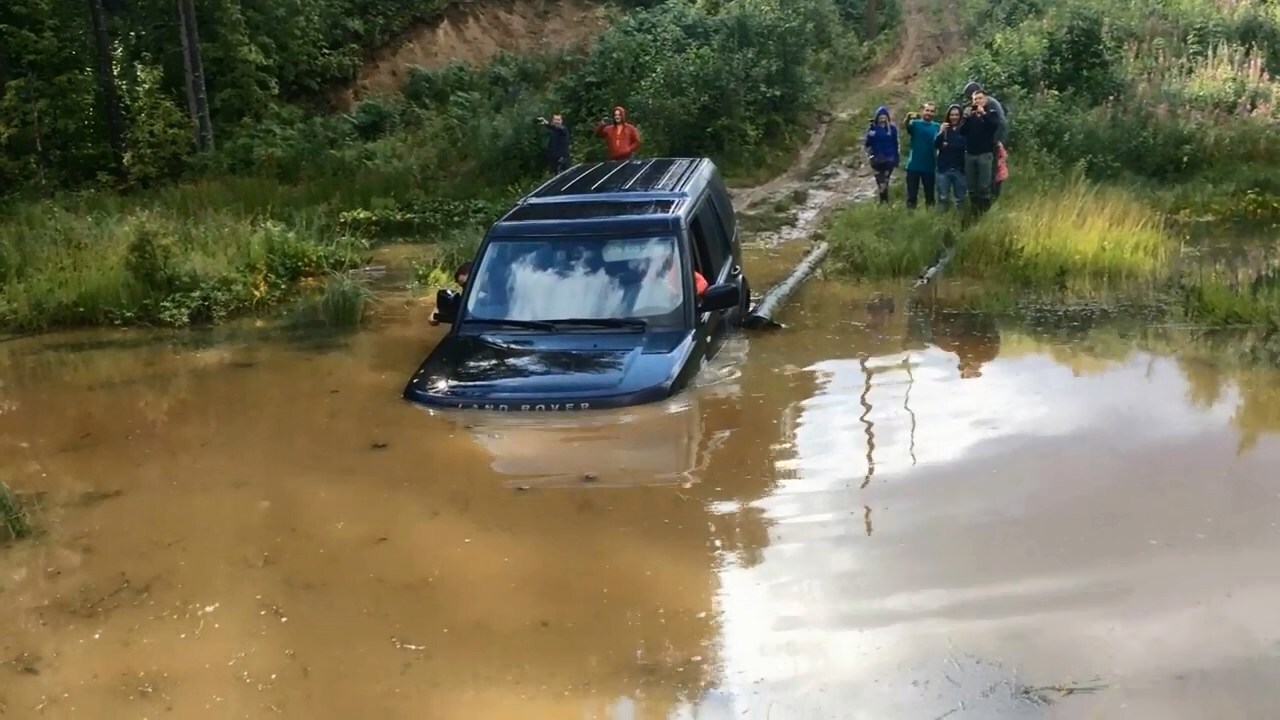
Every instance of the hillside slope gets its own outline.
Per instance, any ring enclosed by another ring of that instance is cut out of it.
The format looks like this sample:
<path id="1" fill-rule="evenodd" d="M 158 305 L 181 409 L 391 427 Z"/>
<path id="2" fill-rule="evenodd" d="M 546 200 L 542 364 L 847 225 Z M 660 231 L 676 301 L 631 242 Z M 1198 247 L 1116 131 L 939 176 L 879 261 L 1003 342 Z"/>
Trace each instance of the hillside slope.
<path id="1" fill-rule="evenodd" d="M 334 92 L 331 99 L 336 110 L 346 112 L 356 103 L 367 97 L 393 95 L 407 83 L 410 68 L 438 69 L 454 62 L 479 67 L 503 52 L 523 55 L 554 51 L 595 37 L 608 27 L 609 7 L 577 0 L 549 0 L 544 2 L 467 3 L 450 9 L 433 20 L 416 24 L 395 41 L 373 52 L 371 57 L 358 71 L 355 82 Z"/>

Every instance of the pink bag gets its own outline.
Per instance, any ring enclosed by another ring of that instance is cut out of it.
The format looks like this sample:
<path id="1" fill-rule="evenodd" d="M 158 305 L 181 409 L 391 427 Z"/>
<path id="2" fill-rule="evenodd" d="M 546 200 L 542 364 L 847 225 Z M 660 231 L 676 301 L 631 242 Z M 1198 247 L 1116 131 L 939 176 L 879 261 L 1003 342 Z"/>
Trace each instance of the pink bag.
<path id="1" fill-rule="evenodd" d="M 995 154 L 996 166 L 994 176 L 994 182 L 999 183 L 1004 181 L 1008 178 L 1007 152 L 1002 143 L 997 143 L 995 150 Z"/>

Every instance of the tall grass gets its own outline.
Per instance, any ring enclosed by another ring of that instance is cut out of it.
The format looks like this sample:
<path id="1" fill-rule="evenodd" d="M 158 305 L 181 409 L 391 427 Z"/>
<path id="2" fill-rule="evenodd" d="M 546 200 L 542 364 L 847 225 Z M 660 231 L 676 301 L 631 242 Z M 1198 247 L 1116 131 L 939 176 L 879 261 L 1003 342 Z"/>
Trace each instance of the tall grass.
<path id="1" fill-rule="evenodd" d="M 957 268 L 984 275 L 995 274 L 1030 283 L 1093 282 L 1155 280 L 1167 271 L 1169 260 L 1176 247 L 1166 230 L 1166 220 L 1160 213 L 1122 187 L 1094 185 L 1077 176 L 1061 184 L 1036 188 L 1036 192 L 1013 194 L 966 233 L 953 262 Z"/>
<path id="2" fill-rule="evenodd" d="M 80 212 L 46 206 L 18 206 L 0 226 L 0 277 L 4 282 L 0 303 L 0 324 L 8 329 L 39 330 L 53 326 L 139 323 L 179 326 L 212 321 L 274 302 L 290 293 L 298 281 L 360 264 L 365 259 L 362 241 L 338 235 L 331 226 L 307 215 L 290 224 L 218 210 L 191 212 L 178 208 L 154 206 L 116 213 L 109 209 Z"/>
<path id="3" fill-rule="evenodd" d="M 916 275 L 935 260 L 945 247 L 957 246 L 948 268 L 948 274 L 1026 285 L 1054 287 L 1113 281 L 1154 281 L 1165 273 L 1176 247 L 1159 212 L 1122 187 L 1096 186 L 1076 176 L 1028 184 L 1001 198 L 990 212 L 968 227 L 962 227 L 959 214 L 945 214 L 928 208 L 909 212 L 896 207 L 864 204 L 852 205 L 836 215 L 826 236 L 832 244 L 832 263 L 838 272 L 855 277 L 908 277 Z"/>
<path id="4" fill-rule="evenodd" d="M 840 275 L 862 279 L 905 278 L 915 276 L 938 257 L 942 250 L 953 242 L 960 228 L 958 219 L 930 211 L 905 212 L 902 208 L 874 203 L 858 203 L 847 207 L 832 216 L 823 234 L 831 248 L 827 265 Z"/>
<path id="5" fill-rule="evenodd" d="M 317 307 L 320 320 L 329 327 L 346 329 L 358 327 L 363 320 L 366 308 L 374 299 L 374 294 L 366 284 L 346 273 L 334 273 L 328 279 L 318 300 Z"/>

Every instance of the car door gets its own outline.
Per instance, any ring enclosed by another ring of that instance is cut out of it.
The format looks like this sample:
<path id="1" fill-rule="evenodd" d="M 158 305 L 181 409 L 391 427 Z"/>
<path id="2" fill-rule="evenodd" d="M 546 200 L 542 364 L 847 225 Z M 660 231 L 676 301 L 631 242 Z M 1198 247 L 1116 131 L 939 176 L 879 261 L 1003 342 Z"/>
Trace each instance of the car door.
<path id="1" fill-rule="evenodd" d="M 730 241 L 709 192 L 702 197 L 696 211 L 691 218 L 690 227 L 698 268 L 710 286 L 732 280 L 729 276 L 736 266 L 730 251 Z M 728 310 L 703 313 L 696 313 L 696 322 L 701 342 L 707 342 L 706 354 L 709 358 L 718 350 L 728 326 Z"/>
<path id="2" fill-rule="evenodd" d="M 742 267 L 741 247 L 738 236 L 736 217 L 731 198 L 725 185 L 717 173 L 712 179 L 710 197 L 721 223 L 727 245 L 724 251 L 728 259 L 729 269 L 728 277 L 725 281 L 739 282 L 740 288 L 745 279 Z"/>

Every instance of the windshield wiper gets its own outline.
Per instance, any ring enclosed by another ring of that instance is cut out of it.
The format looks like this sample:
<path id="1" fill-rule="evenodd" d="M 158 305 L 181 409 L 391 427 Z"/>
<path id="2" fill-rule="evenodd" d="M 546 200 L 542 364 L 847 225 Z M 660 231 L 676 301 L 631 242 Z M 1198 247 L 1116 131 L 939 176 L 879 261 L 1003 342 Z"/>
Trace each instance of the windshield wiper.
<path id="1" fill-rule="evenodd" d="M 464 321 L 467 324 L 508 327 L 552 332 L 558 329 L 552 322 L 524 320 L 483 318 L 470 318 Z"/>
<path id="2" fill-rule="evenodd" d="M 648 323 L 644 320 L 636 318 L 566 318 L 550 320 L 546 323 L 559 327 L 569 325 L 615 329 L 632 329 L 642 331 L 648 328 Z"/>

